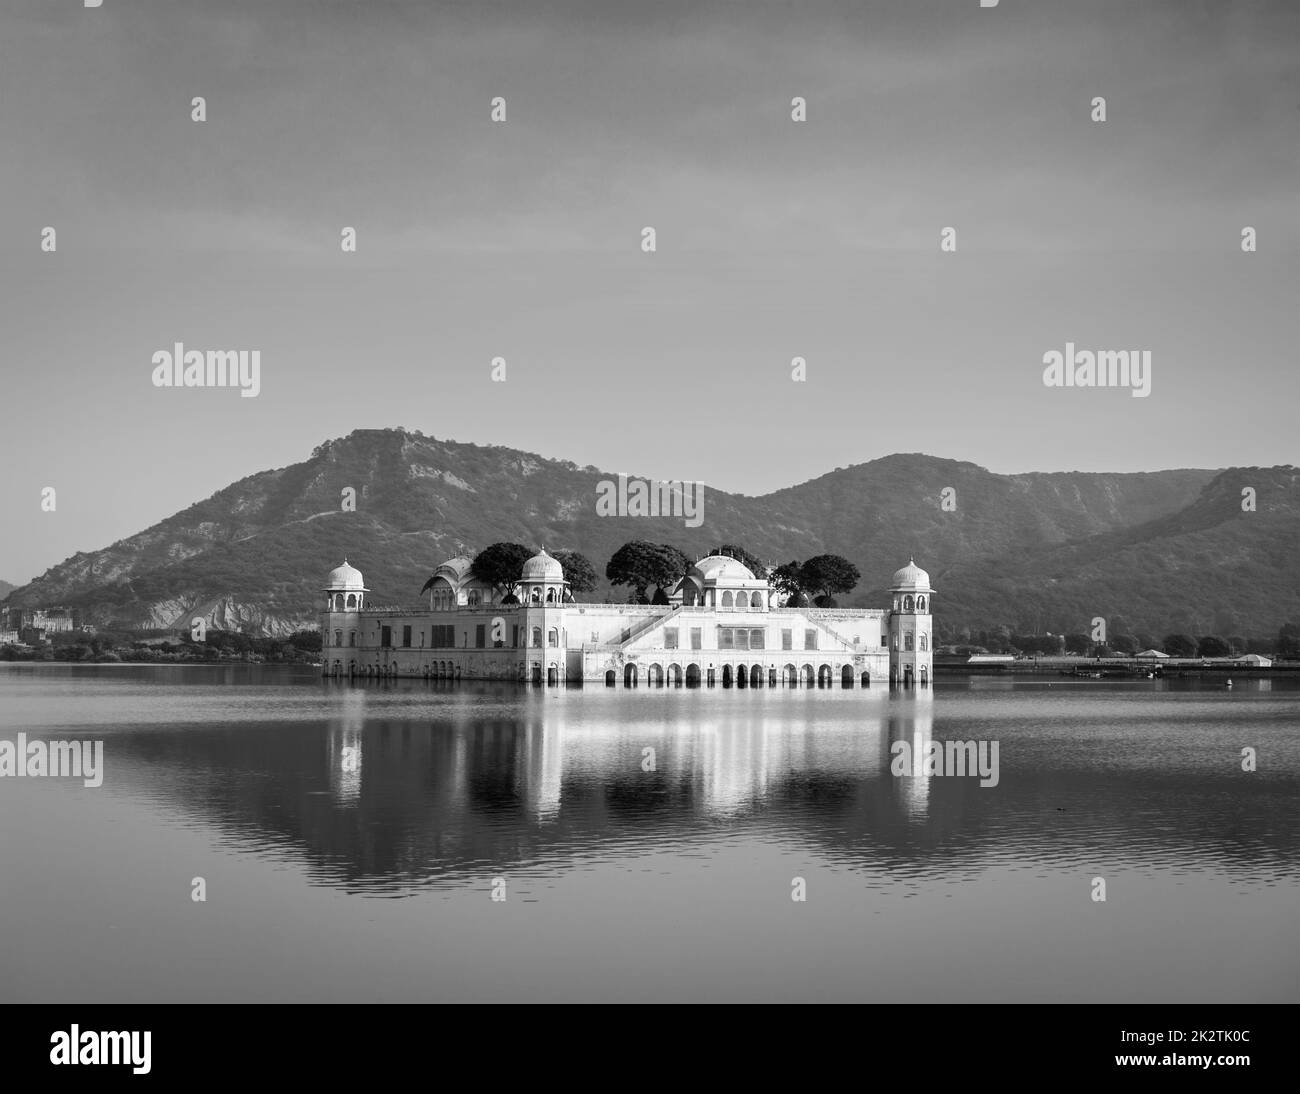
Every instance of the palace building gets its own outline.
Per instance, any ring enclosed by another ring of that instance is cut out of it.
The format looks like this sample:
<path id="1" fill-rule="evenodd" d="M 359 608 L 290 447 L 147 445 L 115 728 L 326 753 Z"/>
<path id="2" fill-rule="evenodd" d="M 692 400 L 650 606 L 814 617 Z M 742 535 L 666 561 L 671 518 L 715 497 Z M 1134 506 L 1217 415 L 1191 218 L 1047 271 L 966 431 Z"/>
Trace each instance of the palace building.
<path id="1" fill-rule="evenodd" d="M 889 609 L 812 608 L 777 605 L 778 592 L 735 558 L 714 554 L 698 560 L 670 594 L 668 605 L 580 603 L 571 596 L 561 564 L 543 551 L 527 561 L 512 599 L 474 576 L 469 558 L 454 558 L 437 567 L 430 582 L 428 607 L 379 606 L 372 603 L 361 572 L 345 561 L 327 576 L 322 618 L 323 672 L 326 676 L 517 680 L 536 684 L 736 686 L 929 686 L 933 672 L 932 591 L 927 573 L 911 561 L 893 574 Z"/>

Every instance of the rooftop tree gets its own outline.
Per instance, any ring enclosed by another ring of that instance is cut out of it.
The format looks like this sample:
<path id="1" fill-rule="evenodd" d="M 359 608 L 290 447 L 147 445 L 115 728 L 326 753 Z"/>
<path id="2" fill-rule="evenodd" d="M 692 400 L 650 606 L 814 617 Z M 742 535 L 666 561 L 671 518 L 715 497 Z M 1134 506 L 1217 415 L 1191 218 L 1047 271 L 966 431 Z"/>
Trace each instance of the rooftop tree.
<path id="1" fill-rule="evenodd" d="M 802 564 L 800 572 L 804 591 L 809 594 L 816 594 L 825 606 L 833 606 L 834 593 L 846 593 L 856 587 L 861 577 L 858 567 L 841 556 L 826 554 L 813 557 Z"/>
<path id="2" fill-rule="evenodd" d="M 553 556 L 562 566 L 570 591 L 574 593 L 591 592 L 595 587 L 598 577 L 591 562 L 583 555 L 575 551 L 561 550 L 555 552 Z"/>
<path id="3" fill-rule="evenodd" d="M 507 597 L 516 597 L 524 563 L 538 552 L 521 544 L 508 542 L 497 542 L 477 553 L 471 565 L 472 576 L 491 585 L 493 589 Z"/>
<path id="4" fill-rule="evenodd" d="M 638 602 L 648 602 L 647 587 L 654 586 L 663 594 L 666 603 L 666 590 L 671 589 L 690 567 L 691 561 L 682 551 L 670 545 L 653 543 L 646 541 L 631 541 L 618 549 L 607 563 L 605 576 L 614 585 L 625 585 L 634 590 Z"/>

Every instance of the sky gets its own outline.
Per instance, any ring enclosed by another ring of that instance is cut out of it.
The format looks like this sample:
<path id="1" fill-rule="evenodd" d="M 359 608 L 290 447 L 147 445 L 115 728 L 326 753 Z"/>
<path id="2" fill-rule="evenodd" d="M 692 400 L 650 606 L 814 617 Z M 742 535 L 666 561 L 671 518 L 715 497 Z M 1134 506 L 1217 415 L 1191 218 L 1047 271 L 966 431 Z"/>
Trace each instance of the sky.
<path id="1" fill-rule="evenodd" d="M 301 461 L 320 443 L 358 428 L 409 427 L 440 438 L 504 445 L 599 467 L 757 495 L 898 451 L 968 460 L 995 471 L 1126 471 L 1296 463 L 1297 335 L 1300 324 L 1300 4 L 1100 1 L 932 0 L 878 2 L 411 3 L 322 0 L 105 0 L 97 10 L 43 0 L 6 0 L 0 12 L 0 398 L 2 405 L 0 579 L 23 583 L 71 555 L 122 539 L 247 475 Z M 261 393 L 153 386 L 153 353 L 179 342 L 188 348 L 260 350 Z M 1044 386 L 1044 353 L 1078 347 L 1151 351 L 1151 392 Z M 1257 252 L 1242 252 L 1242 227 L 1257 230 Z M 341 250 L 342 228 L 356 228 L 356 253 Z M 940 250 L 943 228 L 956 228 L 956 251 Z M 506 382 L 492 381 L 492 358 L 506 359 Z M 807 120 L 791 120 L 793 97 L 806 99 Z M 41 250 L 44 227 L 56 228 L 56 251 Z M 192 121 L 193 97 L 206 99 L 206 121 Z M 643 227 L 656 229 L 656 251 L 642 251 Z M 495 96 L 506 99 L 506 121 L 490 118 Z M 806 380 L 792 381 L 792 358 L 806 360 Z M 42 511 L 42 489 L 53 486 L 56 510 Z"/>

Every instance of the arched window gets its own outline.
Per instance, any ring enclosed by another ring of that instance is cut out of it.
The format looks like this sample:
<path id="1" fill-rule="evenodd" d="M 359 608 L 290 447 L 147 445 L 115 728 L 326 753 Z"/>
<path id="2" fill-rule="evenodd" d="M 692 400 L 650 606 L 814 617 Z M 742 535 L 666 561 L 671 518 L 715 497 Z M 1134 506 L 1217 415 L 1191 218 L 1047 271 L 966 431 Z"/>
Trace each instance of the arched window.
<path id="1" fill-rule="evenodd" d="M 337 629 L 334 633 L 335 637 L 334 641 L 334 645 L 338 647 L 342 646 L 342 631 Z"/>
<path id="2" fill-rule="evenodd" d="M 534 588 L 531 594 L 531 602 L 536 603 L 540 603 L 541 597 L 540 589 Z"/>
<path id="3" fill-rule="evenodd" d="M 928 647 L 928 636 L 923 633 L 920 636 L 920 651 L 927 651 Z"/>
<path id="4" fill-rule="evenodd" d="M 355 647 L 356 643 L 356 631 L 351 631 L 349 635 L 349 647 Z"/>
<path id="5" fill-rule="evenodd" d="M 750 602 L 751 607 L 756 608 L 762 608 L 762 598 L 758 590 L 751 593 Z"/>
<path id="6" fill-rule="evenodd" d="M 542 631 L 540 627 L 532 627 L 532 646 L 537 647 L 541 646 L 542 642 Z"/>
<path id="7" fill-rule="evenodd" d="M 467 605 L 471 607 L 476 607 L 480 605 L 481 601 L 481 596 L 479 590 L 472 590 L 468 593 L 467 600 Z"/>
<path id="8" fill-rule="evenodd" d="M 923 613 L 926 611 L 926 598 L 923 596 L 918 596 L 916 603 L 918 612 Z"/>
<path id="9" fill-rule="evenodd" d="M 913 609 L 913 598 L 909 595 L 904 598 L 904 611 L 911 612 Z"/>
<path id="10" fill-rule="evenodd" d="M 558 631 L 553 628 L 548 631 L 547 638 L 548 646 L 554 647 L 558 645 Z"/>
<path id="11" fill-rule="evenodd" d="M 349 610 L 356 608 L 357 604 L 356 594 L 348 594 L 346 603 Z"/>
<path id="12" fill-rule="evenodd" d="M 905 636 L 905 649 L 910 652 L 914 647 L 914 637 L 912 632 L 907 632 Z"/>
<path id="13" fill-rule="evenodd" d="M 342 612 L 344 603 L 343 595 L 340 593 L 334 597 L 334 610 Z"/>
<path id="14" fill-rule="evenodd" d="M 722 596 L 721 606 L 725 608 L 733 606 L 733 594 L 729 591 L 725 591 Z"/>
<path id="15" fill-rule="evenodd" d="M 545 599 L 547 603 L 555 603 L 555 590 L 552 588 L 547 590 Z"/>

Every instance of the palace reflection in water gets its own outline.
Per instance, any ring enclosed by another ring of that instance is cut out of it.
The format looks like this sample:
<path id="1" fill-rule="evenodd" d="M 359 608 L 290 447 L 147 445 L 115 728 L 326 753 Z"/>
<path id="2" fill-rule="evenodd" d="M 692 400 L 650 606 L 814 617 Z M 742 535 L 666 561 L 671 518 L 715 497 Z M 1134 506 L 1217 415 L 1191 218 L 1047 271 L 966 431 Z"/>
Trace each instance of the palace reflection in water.
<path id="1" fill-rule="evenodd" d="M 629 697 L 593 689 L 542 694 L 504 683 L 360 685 L 330 680 L 320 685 L 322 720 L 139 728 L 114 740 L 119 779 L 203 824 L 216 823 L 245 849 L 262 846 L 301 857 L 313 880 L 351 891 L 401 895 L 432 887 L 478 884 L 488 875 L 564 871 L 569 864 L 607 854 L 676 853 L 739 837 L 810 849 L 845 868 L 879 872 L 888 877 L 970 876 L 993 863 L 1076 864 L 1094 855 L 1100 839 L 1114 859 L 1141 867 L 1189 866 L 1208 857 L 1242 879 L 1279 869 L 1294 876 L 1293 826 L 1268 813 L 1292 789 L 1261 780 L 1245 796 L 1233 763 L 1204 763 L 1184 748 L 1169 752 L 1124 742 L 1105 726 L 1090 740 L 1051 740 L 1055 725 L 1034 712 L 1031 698 L 1018 719 L 990 718 L 967 696 L 857 691 L 845 702 L 832 689 L 786 695 L 673 691 Z M 996 788 L 981 788 L 976 777 L 895 777 L 890 773 L 891 744 L 904 739 L 921 756 L 946 705 L 945 739 L 1002 738 L 1002 779 Z M 1231 825 L 1190 805 L 1222 799 L 1234 793 Z M 1055 697 L 1057 719 L 1072 710 L 1067 694 Z M 1112 760 L 1095 763 L 1105 739 L 1111 739 Z"/>

